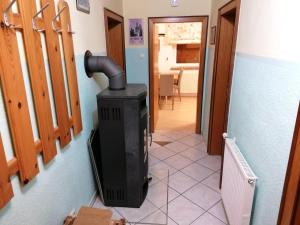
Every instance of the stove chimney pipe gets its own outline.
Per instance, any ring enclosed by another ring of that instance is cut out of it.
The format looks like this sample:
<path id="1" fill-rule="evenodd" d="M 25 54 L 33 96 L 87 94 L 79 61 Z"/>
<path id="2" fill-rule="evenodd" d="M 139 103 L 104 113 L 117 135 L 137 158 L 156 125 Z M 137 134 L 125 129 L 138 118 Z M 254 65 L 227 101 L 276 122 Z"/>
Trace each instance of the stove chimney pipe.
<path id="1" fill-rule="evenodd" d="M 121 90 L 126 88 L 125 72 L 123 71 L 121 67 L 114 62 L 113 63 L 112 59 L 107 56 L 93 56 L 91 52 L 88 49 L 85 54 L 84 61 L 84 65 L 86 73 L 89 78 L 91 78 L 95 72 L 101 72 L 105 74 L 109 79 L 109 89 L 114 90 Z"/>

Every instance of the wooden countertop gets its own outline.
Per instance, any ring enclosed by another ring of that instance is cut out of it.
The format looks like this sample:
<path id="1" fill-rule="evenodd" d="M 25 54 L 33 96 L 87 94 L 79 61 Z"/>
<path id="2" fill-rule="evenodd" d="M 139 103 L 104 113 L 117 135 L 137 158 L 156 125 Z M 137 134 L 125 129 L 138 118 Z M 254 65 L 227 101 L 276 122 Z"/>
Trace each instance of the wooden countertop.
<path id="1" fill-rule="evenodd" d="M 183 68 L 183 70 L 199 70 L 199 66 L 174 66 L 169 69 L 171 70 L 181 70 L 179 69 Z"/>

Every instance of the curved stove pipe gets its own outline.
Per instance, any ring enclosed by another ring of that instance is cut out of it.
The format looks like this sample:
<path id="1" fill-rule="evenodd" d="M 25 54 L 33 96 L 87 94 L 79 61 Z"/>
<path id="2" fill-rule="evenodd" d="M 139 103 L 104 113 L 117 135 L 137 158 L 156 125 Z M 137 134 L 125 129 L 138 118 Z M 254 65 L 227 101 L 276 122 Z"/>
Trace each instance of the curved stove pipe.
<path id="1" fill-rule="evenodd" d="M 88 49 L 85 54 L 84 61 L 84 65 L 86 73 L 89 78 L 91 78 L 95 72 L 101 72 L 105 74 L 109 79 L 109 89 L 114 90 L 121 90 L 126 88 L 125 72 L 123 71 L 121 67 L 114 62 L 113 63 L 112 59 L 107 56 L 93 56 L 91 52 Z"/>

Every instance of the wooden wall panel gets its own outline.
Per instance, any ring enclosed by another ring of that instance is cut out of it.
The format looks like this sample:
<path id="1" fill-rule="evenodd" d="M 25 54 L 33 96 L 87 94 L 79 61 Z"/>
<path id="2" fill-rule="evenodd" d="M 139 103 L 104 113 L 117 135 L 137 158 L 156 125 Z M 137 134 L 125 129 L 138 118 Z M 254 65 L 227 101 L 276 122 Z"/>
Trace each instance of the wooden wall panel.
<path id="1" fill-rule="evenodd" d="M 43 17 L 46 22 L 44 27 L 45 29 L 46 45 L 48 54 L 48 58 L 51 76 L 55 105 L 57 121 L 59 129 L 59 136 L 61 148 L 65 146 L 71 141 L 70 128 L 69 118 L 67 106 L 66 92 L 65 87 L 64 81 L 64 77 L 62 65 L 61 53 L 59 43 L 59 34 L 52 29 L 51 22 L 55 15 L 55 9 L 54 0 L 40 0 L 42 7 L 48 3 L 49 3 L 49 7 L 43 12 Z"/>
<path id="2" fill-rule="evenodd" d="M 177 44 L 177 48 L 176 63 L 199 63 L 200 59 L 200 54 L 201 44 Z"/>
<path id="3" fill-rule="evenodd" d="M 71 106 L 72 116 L 74 135 L 79 134 L 82 129 L 82 124 L 80 104 L 78 88 L 77 75 L 75 61 L 73 42 L 72 33 L 70 32 L 71 26 L 69 7 L 67 3 L 63 0 L 60 0 L 58 6 L 59 11 L 65 7 L 64 12 L 60 14 L 60 19 L 62 31 L 62 40 L 63 44 L 64 56 L 66 68 L 69 87 L 70 100 Z"/>
<path id="4" fill-rule="evenodd" d="M 32 179 L 38 173 L 38 169 L 32 129 L 30 121 L 30 117 L 25 88 L 19 56 L 15 30 L 0 26 L 0 72 L 1 88 L 3 93 L 10 130 L 12 137 L 12 142 L 14 147 L 15 155 L 19 158 L 18 163 L 21 181 L 25 184 Z M 0 3 L 0 11 L 2 12 L 9 2 L 8 0 L 2 0 Z"/>
<path id="5" fill-rule="evenodd" d="M 6 205 L 10 200 L 13 196 L 13 192 L 11 183 L 9 177 L 10 177 L 9 174 L 8 168 L 5 155 L 1 137 L 0 135 L 0 208 Z"/>
<path id="6" fill-rule="evenodd" d="M 30 78 L 34 102 L 35 102 L 35 108 L 38 125 L 39 132 L 42 143 L 43 151 L 43 157 L 45 164 L 52 160 L 55 156 L 57 152 L 55 143 L 53 122 L 50 105 L 50 101 L 48 87 L 46 77 L 45 67 L 42 49 L 40 33 L 33 30 L 32 23 L 32 19 L 36 11 L 35 0 L 18 0 L 19 8 L 21 12 L 21 18 L 23 26 L 23 37 L 29 71 Z"/>

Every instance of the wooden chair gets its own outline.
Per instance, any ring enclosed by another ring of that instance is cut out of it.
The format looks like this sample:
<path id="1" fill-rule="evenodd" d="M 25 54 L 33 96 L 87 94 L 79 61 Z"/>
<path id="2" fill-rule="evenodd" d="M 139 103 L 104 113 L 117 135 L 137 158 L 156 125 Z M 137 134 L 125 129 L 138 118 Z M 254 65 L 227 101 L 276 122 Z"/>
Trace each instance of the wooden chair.
<path id="1" fill-rule="evenodd" d="M 177 91 L 178 95 L 179 95 L 180 101 L 181 103 L 181 83 L 183 72 L 184 71 L 182 67 L 179 72 L 178 77 L 174 82 L 174 90 Z"/>
<path id="2" fill-rule="evenodd" d="M 165 97 L 166 102 L 167 100 L 167 98 L 170 97 L 172 98 L 172 110 L 174 110 L 174 75 L 170 75 L 172 74 L 168 75 L 162 75 L 160 76 L 159 85 L 159 103 L 161 107 L 161 97 Z"/>

